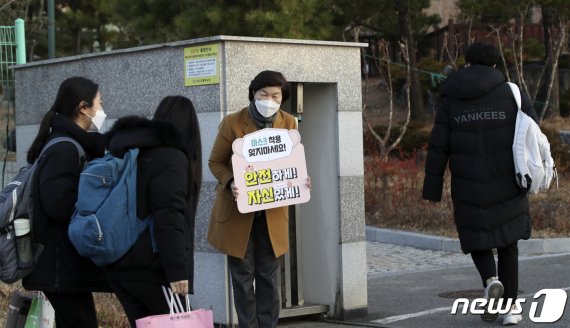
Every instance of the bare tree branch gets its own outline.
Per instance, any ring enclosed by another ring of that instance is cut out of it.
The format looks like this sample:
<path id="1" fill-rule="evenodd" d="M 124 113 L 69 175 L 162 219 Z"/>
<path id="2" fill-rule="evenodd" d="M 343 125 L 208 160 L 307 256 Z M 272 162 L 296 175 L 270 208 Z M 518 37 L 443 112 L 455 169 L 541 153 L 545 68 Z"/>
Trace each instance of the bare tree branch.
<path id="1" fill-rule="evenodd" d="M 381 41 L 380 49 L 382 58 L 386 61 L 386 68 L 385 73 L 383 70 L 383 76 L 386 82 L 389 99 L 389 105 L 388 126 L 384 137 L 382 140 L 382 146 L 385 147 L 389 140 L 391 132 L 393 121 L 393 90 L 391 70 L 390 64 L 391 60 L 391 56 L 389 50 L 389 42 Z M 384 149 L 382 152 L 387 156 L 389 152 Z M 408 85 L 409 88 L 409 82 Z"/>
<path id="2" fill-rule="evenodd" d="M 501 35 L 501 31 L 505 26 L 494 27 L 492 24 L 489 26 L 491 29 L 493 31 L 488 34 L 494 33 L 496 34 L 498 46 L 501 57 L 502 62 L 507 79 L 507 81 L 511 81 L 510 75 L 506 60 L 504 54 L 504 50 L 502 44 Z"/>
<path id="3" fill-rule="evenodd" d="M 523 47 L 524 39 L 523 41 L 524 29 L 524 20 L 528 13 L 530 3 L 528 1 L 525 6 L 521 8 L 519 12 L 518 11 L 519 16 L 516 21 L 518 48 L 517 52 L 519 57 L 520 73 L 520 80 L 519 82 L 523 89 L 523 90 L 527 95 L 530 94 L 528 86 L 524 78 L 524 74 L 523 51 Z"/>
<path id="4" fill-rule="evenodd" d="M 467 40 L 467 44 L 468 46 L 471 45 L 472 42 L 471 37 L 472 27 L 473 19 L 473 15 L 469 15 L 468 22 L 468 29 Z"/>
<path id="5" fill-rule="evenodd" d="M 460 53 L 460 49 L 461 45 L 458 38 L 456 34 L 450 34 L 449 32 L 445 32 L 443 41 L 441 58 L 440 61 L 443 61 L 443 57 L 444 53 L 447 54 L 447 58 L 450 60 L 451 64 L 455 67 L 457 67 L 457 61 L 459 57 Z M 450 51 L 449 46 L 450 39 L 452 39 L 455 46 L 454 47 L 454 51 L 453 55 Z"/>
<path id="6" fill-rule="evenodd" d="M 410 121 L 411 115 L 410 89 L 411 73 L 410 56 L 408 44 L 406 38 L 399 43 L 404 61 L 406 62 L 406 78 L 408 82 L 407 85 L 406 99 L 407 107 L 407 113 L 406 120 L 402 126 L 400 133 L 396 140 L 386 149 L 386 154 L 389 154 L 401 141 L 407 129 L 407 127 Z"/>
<path id="7" fill-rule="evenodd" d="M 515 21 L 514 26 L 512 25 L 506 29 L 511 42 L 511 47 L 513 51 L 513 59 L 515 66 L 515 70 L 517 79 L 519 84 L 523 91 L 528 95 L 530 95 L 529 89 L 524 77 L 523 47 L 524 19 L 528 13 L 529 7 L 529 3 L 526 3 L 525 7 L 521 7 L 517 14 Z"/>
<path id="8" fill-rule="evenodd" d="M 8 2 L 1 7 L 0 6 L 0 11 L 1 11 L 3 10 L 13 2 L 16 0 L 9 0 Z"/>

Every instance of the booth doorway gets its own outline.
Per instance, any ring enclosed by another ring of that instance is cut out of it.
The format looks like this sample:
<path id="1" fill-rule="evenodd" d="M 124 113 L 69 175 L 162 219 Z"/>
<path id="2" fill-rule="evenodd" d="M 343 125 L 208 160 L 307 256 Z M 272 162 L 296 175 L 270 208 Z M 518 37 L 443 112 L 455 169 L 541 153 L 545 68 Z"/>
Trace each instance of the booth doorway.
<path id="1" fill-rule="evenodd" d="M 297 118 L 301 141 L 305 148 L 307 167 L 312 183 L 311 199 L 308 203 L 290 206 L 289 213 L 290 251 L 279 259 L 281 266 L 279 277 L 281 306 L 280 318 L 327 313 L 329 309 L 329 304 L 318 304 L 319 295 L 331 293 L 326 286 L 337 285 L 326 280 L 331 278 L 327 266 L 317 264 L 328 258 L 335 258 L 338 246 L 328 247 L 326 235 L 339 227 L 326 226 L 327 221 L 334 226 L 338 220 L 328 220 L 339 216 L 339 172 L 337 155 L 338 149 L 338 105 L 336 83 L 311 83 L 291 82 L 291 98 L 282 108 Z M 322 281 L 321 285 L 315 282 Z"/>

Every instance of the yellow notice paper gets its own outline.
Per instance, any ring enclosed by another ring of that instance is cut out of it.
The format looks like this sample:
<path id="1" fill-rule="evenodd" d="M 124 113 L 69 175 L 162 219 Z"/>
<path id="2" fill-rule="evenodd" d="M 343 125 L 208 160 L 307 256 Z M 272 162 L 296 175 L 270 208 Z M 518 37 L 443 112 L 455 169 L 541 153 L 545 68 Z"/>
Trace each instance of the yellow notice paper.
<path id="1" fill-rule="evenodd" d="M 211 44 L 207 45 L 203 45 L 192 47 L 184 48 L 184 66 L 185 86 L 195 86 L 213 84 L 219 83 L 219 57 L 218 59 L 219 48 L 218 44 Z"/>

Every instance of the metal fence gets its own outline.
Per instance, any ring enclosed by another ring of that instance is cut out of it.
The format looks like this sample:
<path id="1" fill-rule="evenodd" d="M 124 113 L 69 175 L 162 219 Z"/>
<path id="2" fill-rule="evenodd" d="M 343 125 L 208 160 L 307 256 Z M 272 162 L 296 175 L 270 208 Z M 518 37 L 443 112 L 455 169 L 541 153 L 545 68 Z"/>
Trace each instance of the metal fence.
<path id="1" fill-rule="evenodd" d="M 15 95 L 14 71 L 12 66 L 18 64 L 23 64 L 26 62 L 25 49 L 25 38 L 24 21 L 21 19 L 16 19 L 14 26 L 0 26 L 0 138 L 1 142 L 0 149 L 0 157 L 2 160 L 1 186 L 3 186 L 12 179 L 13 175 L 17 172 L 18 168 L 15 161 L 16 142 L 15 137 L 15 109 L 14 105 Z"/>

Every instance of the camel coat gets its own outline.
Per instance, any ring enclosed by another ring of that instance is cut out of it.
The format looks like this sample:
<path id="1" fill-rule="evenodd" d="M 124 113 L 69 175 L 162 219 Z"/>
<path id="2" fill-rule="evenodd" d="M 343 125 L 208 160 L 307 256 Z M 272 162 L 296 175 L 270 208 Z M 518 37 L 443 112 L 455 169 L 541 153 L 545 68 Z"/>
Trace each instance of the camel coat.
<path id="1" fill-rule="evenodd" d="M 243 214 L 239 212 L 231 190 L 227 187 L 229 182 L 233 177 L 233 172 L 231 160 L 233 141 L 257 130 L 255 122 L 246 107 L 238 112 L 227 115 L 221 122 L 217 136 L 211 152 L 208 164 L 210 170 L 219 182 L 216 188 L 216 197 L 212 211 L 208 234 L 208 242 L 219 251 L 231 256 L 243 259 L 245 254 L 255 213 Z M 269 234 L 275 256 L 278 257 L 287 252 L 289 247 L 288 238 L 288 207 L 280 207 L 266 210 L 266 217 Z M 296 119 L 291 115 L 279 109 L 273 123 L 273 128 L 296 129 Z"/>

